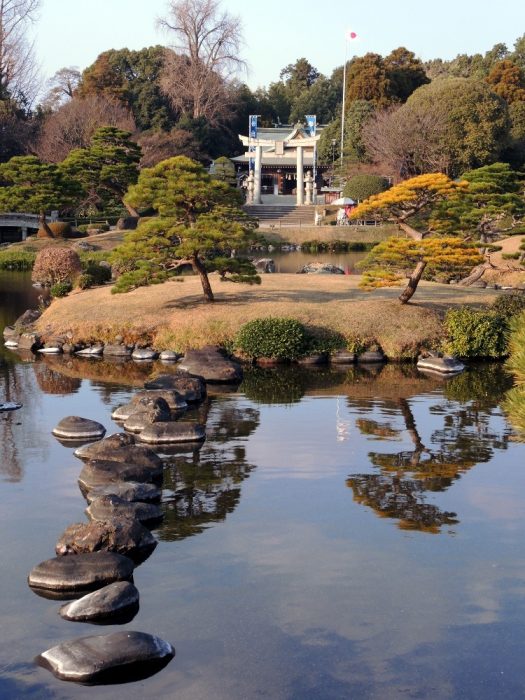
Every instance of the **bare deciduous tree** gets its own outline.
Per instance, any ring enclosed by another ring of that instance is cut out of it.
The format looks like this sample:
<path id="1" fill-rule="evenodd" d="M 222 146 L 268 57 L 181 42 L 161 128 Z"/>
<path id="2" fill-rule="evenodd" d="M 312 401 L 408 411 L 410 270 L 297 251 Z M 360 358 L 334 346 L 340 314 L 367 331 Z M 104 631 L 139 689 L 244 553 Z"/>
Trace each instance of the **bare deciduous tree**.
<path id="1" fill-rule="evenodd" d="M 168 4 L 168 16 L 159 20 L 159 25 L 169 33 L 173 40 L 172 51 L 166 51 L 164 68 L 161 79 L 161 87 L 176 109 L 195 118 L 204 117 L 212 124 L 220 123 L 232 101 L 231 84 L 236 74 L 247 65 L 239 56 L 242 42 L 242 31 L 240 19 L 221 10 L 219 0 L 171 0 Z"/>
<path id="2" fill-rule="evenodd" d="M 27 41 L 27 28 L 35 19 L 40 0 L 0 0 L 0 99 L 13 99 L 22 104 L 29 106 L 34 99 L 39 88 L 38 68 L 34 56 L 33 45 Z"/>
<path id="3" fill-rule="evenodd" d="M 42 103 L 42 108 L 54 111 L 71 99 L 72 99 L 78 87 L 81 77 L 81 72 L 75 67 L 65 67 L 58 70 L 46 83 L 47 91 Z"/>
<path id="4" fill-rule="evenodd" d="M 386 165 L 403 179 L 430 172 L 448 172 L 450 159 L 444 146 L 444 138 L 446 123 L 442 113 L 428 111 L 424 113 L 415 113 L 403 106 L 381 111 L 372 116 L 363 128 L 362 137 L 368 154 L 374 161 Z"/>
<path id="5" fill-rule="evenodd" d="M 103 96 L 93 95 L 88 98 L 73 98 L 45 119 L 39 138 L 33 147 L 34 152 L 43 160 L 49 162 L 61 162 L 74 148 L 84 148 L 88 146 L 92 136 L 96 129 L 102 126 L 113 126 L 132 132 L 136 129 L 132 114 L 121 103 Z"/>

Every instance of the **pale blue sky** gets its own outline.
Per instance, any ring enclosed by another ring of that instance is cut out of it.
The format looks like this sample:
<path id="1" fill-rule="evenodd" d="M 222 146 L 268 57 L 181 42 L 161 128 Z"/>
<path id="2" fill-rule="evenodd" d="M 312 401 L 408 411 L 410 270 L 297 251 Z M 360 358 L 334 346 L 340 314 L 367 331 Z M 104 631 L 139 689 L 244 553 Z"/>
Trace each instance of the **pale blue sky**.
<path id="1" fill-rule="evenodd" d="M 360 35 L 359 43 L 351 43 L 351 54 L 372 51 L 384 54 L 403 44 L 423 59 L 438 57 L 451 58 L 460 53 L 484 52 L 498 42 L 504 42 L 511 48 L 515 39 L 525 33 L 525 0 L 441 0 L 430 4 L 417 0 L 379 0 L 352 2 L 341 0 L 301 0 L 258 0 L 224 0 L 224 7 L 242 18 L 246 43 L 244 57 L 251 66 L 246 82 L 253 88 L 278 79 L 280 69 L 303 55 L 323 73 L 330 74 L 333 68 L 344 63 L 344 31 L 350 27 Z M 75 65 L 82 69 L 94 61 L 99 53 L 110 48 L 128 48 L 137 49 L 157 43 L 166 43 L 166 36 L 155 27 L 155 19 L 165 11 L 167 0 L 41 0 L 40 18 L 36 26 L 36 48 L 44 77 L 48 77 L 61 67 Z"/>

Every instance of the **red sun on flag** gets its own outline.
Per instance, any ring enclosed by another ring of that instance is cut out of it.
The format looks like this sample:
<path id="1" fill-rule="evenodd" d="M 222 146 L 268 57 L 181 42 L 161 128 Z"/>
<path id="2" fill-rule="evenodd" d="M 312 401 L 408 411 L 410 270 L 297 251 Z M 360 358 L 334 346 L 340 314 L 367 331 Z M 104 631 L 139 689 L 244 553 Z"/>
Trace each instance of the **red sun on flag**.
<path id="1" fill-rule="evenodd" d="M 346 37 L 348 40 L 352 40 L 357 39 L 357 33 L 351 30 L 348 30 L 346 33 Z"/>

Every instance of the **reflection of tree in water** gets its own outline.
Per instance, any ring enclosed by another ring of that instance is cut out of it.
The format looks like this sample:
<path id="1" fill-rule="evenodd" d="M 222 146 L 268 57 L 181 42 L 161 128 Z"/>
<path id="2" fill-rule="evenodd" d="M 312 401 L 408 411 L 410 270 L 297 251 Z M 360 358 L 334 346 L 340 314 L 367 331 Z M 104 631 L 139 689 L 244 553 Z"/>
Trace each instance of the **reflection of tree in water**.
<path id="1" fill-rule="evenodd" d="M 23 479 L 23 467 L 21 459 L 20 441 L 23 435 L 25 441 L 31 440 L 32 431 L 29 426 L 35 421 L 34 414 L 39 405 L 38 397 L 38 390 L 35 386 L 33 376 L 28 367 L 16 363 L 12 354 L 5 353 L 5 355 L 0 355 L 0 396 L 2 401 L 23 403 L 22 409 L 11 412 L 0 412 L 0 442 L 1 448 L 0 473 L 4 480 L 15 482 Z"/>
<path id="2" fill-rule="evenodd" d="M 208 400 L 195 417 L 200 420 L 205 419 L 204 411 L 207 410 L 207 439 L 202 445 L 188 446 L 186 451 L 167 460 L 165 472 L 163 504 L 165 518 L 158 532 L 159 539 L 168 541 L 181 539 L 201 532 L 212 523 L 224 520 L 236 507 L 240 499 L 241 490 L 240 485 L 254 467 L 246 461 L 245 439 L 259 426 L 259 411 L 252 407 L 240 405 L 236 399 L 219 398 Z"/>
<path id="3" fill-rule="evenodd" d="M 409 400 L 402 398 L 381 402 L 383 414 L 402 417 L 404 430 L 396 431 L 391 424 L 360 418 L 355 422 L 362 433 L 381 439 L 400 439 L 403 432 L 410 437 L 413 448 L 392 453 L 382 452 L 370 452 L 369 457 L 372 464 L 381 470 L 380 474 L 359 474 L 350 476 L 346 483 L 353 491 L 355 500 L 374 509 L 381 516 L 399 519 L 399 527 L 437 533 L 443 525 L 459 523 L 455 513 L 441 511 L 437 506 L 425 502 L 426 493 L 444 491 L 465 472 L 477 464 L 489 461 L 496 450 L 507 449 L 509 434 L 506 429 L 495 430 L 493 417 L 497 406 L 509 384 L 509 377 L 500 367 L 492 366 L 488 369 L 469 372 L 449 380 L 443 387 L 444 400 L 428 409 L 432 415 L 443 416 L 443 426 L 432 432 L 428 445 L 422 441 Z M 361 402 L 358 409 L 364 408 Z"/>
<path id="4" fill-rule="evenodd" d="M 65 395 L 77 392 L 81 385 L 81 379 L 67 376 L 49 366 L 45 361 L 34 362 L 33 367 L 38 385 L 42 391 L 47 394 Z"/>

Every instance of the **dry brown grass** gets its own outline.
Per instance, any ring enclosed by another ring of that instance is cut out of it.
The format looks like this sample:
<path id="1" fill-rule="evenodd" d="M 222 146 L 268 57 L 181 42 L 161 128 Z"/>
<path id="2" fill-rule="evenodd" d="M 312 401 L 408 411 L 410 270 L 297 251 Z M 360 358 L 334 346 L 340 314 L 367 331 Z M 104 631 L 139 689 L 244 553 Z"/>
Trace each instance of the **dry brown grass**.
<path id="1" fill-rule="evenodd" d="M 212 283 L 216 296 L 215 304 L 205 304 L 198 278 L 188 277 L 182 282 L 171 281 L 164 284 L 138 289 L 126 294 L 112 295 L 109 287 L 78 291 L 63 299 L 55 300 L 38 322 L 38 330 L 45 336 L 69 333 L 75 341 L 113 341 L 116 335 L 122 335 L 127 342 L 153 343 L 156 347 L 181 351 L 211 343 L 229 344 L 242 324 L 251 319 L 270 316 L 294 317 L 304 323 L 340 331 L 352 345 L 356 339 L 378 343 L 390 358 L 412 357 L 421 346 L 434 346 L 440 341 L 442 330 L 440 318 L 447 307 L 461 303 L 480 304 L 491 302 L 497 293 L 479 289 L 474 290 L 422 282 L 415 297 L 416 303 L 403 306 L 397 301 L 398 289 L 381 289 L 370 293 L 358 289 L 359 276 L 346 276 L 277 274 L 264 276 L 261 286 L 255 287 L 222 283 L 213 274 Z"/>

